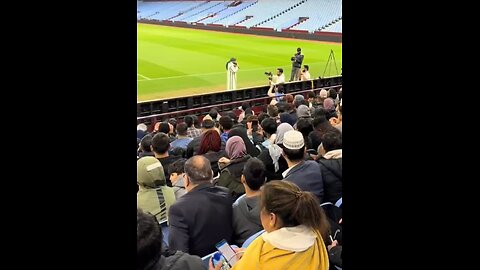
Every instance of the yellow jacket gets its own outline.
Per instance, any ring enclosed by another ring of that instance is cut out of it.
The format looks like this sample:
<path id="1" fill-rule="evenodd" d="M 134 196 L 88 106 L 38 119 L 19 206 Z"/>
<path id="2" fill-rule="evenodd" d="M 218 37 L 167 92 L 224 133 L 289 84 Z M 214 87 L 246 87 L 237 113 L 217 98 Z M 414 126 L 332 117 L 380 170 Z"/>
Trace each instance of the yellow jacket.
<path id="1" fill-rule="evenodd" d="M 243 256 L 234 266 L 231 270 L 293 270 L 297 269 L 302 270 L 328 270 L 329 266 L 327 250 L 319 233 L 317 233 L 302 225 L 299 226 L 283 228 L 270 233 L 265 233 L 260 236 L 251 243 L 246 250 Z"/>

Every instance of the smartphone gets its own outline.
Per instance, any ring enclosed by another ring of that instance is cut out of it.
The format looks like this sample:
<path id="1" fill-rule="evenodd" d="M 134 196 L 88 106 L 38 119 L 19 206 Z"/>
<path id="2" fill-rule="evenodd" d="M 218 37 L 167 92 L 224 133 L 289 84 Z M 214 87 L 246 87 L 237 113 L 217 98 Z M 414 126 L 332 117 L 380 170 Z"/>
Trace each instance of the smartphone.
<path id="1" fill-rule="evenodd" d="M 230 266 L 231 267 L 232 267 L 236 264 L 238 260 L 235 252 L 231 246 L 229 245 L 225 239 L 224 239 L 215 245 L 215 246 L 217 249 L 223 256 L 227 261 Z"/>

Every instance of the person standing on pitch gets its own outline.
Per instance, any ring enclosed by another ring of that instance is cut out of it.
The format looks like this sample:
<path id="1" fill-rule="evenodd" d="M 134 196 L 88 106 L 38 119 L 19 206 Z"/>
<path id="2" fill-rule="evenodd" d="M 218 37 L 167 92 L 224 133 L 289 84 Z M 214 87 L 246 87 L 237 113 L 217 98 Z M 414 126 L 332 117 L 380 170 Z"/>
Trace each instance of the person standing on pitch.
<path id="1" fill-rule="evenodd" d="M 237 58 L 231 58 L 229 62 L 228 61 L 226 66 L 227 70 L 227 90 L 234 90 L 238 87 L 236 87 L 237 83 L 237 77 L 238 65 L 236 59 Z"/>
<path id="2" fill-rule="evenodd" d="M 291 73 L 290 82 L 293 81 L 298 81 L 300 78 L 300 72 L 303 60 L 304 60 L 304 56 L 305 55 L 301 54 L 301 48 L 297 48 L 297 53 L 291 58 L 292 64 L 292 69 Z"/>

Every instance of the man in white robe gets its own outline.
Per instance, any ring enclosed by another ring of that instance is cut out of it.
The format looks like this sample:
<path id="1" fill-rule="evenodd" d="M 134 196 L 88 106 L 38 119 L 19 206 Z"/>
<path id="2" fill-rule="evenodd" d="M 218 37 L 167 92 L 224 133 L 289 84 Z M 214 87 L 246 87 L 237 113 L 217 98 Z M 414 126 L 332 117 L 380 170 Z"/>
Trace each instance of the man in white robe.
<path id="1" fill-rule="evenodd" d="M 235 58 L 231 58 L 229 62 L 227 64 L 227 90 L 233 90 L 237 89 L 237 78 L 238 66 Z"/>

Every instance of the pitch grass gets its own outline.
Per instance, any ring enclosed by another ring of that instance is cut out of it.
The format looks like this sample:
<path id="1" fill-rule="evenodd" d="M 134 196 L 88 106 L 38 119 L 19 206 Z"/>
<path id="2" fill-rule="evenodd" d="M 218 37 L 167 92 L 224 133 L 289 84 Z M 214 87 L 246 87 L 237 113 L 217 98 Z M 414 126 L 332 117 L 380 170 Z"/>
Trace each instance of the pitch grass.
<path id="1" fill-rule="evenodd" d="M 144 24 L 137 24 L 137 97 L 139 101 L 152 99 L 176 97 L 210 92 L 225 91 L 226 85 L 226 76 L 225 63 L 232 57 L 236 57 L 240 68 L 238 75 L 238 88 L 263 85 L 267 84 L 267 78 L 264 74 L 265 70 L 274 72 L 277 67 L 283 67 L 287 82 L 290 78 L 291 66 L 290 59 L 298 47 L 302 47 L 302 52 L 305 56 L 304 63 L 309 65 L 312 77 L 323 76 L 330 54 L 330 49 L 334 51 L 335 62 L 340 74 L 342 65 L 342 44 L 302 40 L 239 34 L 200 30 Z M 336 75 L 335 65 L 331 60 L 326 70 L 325 76 Z"/>

